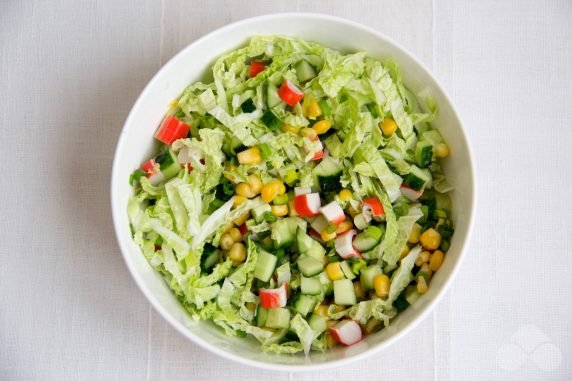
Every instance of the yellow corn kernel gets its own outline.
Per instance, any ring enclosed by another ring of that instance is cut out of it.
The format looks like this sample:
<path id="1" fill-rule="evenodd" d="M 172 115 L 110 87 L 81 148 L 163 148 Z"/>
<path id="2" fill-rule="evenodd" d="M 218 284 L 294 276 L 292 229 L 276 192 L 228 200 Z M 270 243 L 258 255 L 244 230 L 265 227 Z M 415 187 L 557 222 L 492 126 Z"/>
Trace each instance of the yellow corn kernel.
<path id="1" fill-rule="evenodd" d="M 249 311 L 254 312 L 256 309 L 256 304 L 254 303 L 246 303 L 245 306 Z"/>
<path id="2" fill-rule="evenodd" d="M 312 126 L 312 127 L 318 136 L 319 135 L 326 133 L 332 126 L 332 121 L 326 119 L 324 120 L 319 121 Z"/>
<path id="3" fill-rule="evenodd" d="M 444 158 L 448 156 L 449 154 L 449 148 L 447 144 L 443 143 L 440 143 L 435 146 L 435 156 L 439 158 Z"/>
<path id="4" fill-rule="evenodd" d="M 301 136 L 309 138 L 310 140 L 314 140 L 317 139 L 317 134 L 315 130 L 311 128 L 304 128 L 300 130 L 300 134 Z"/>
<path id="5" fill-rule="evenodd" d="M 328 320 L 326 324 L 327 324 L 327 328 L 330 328 L 339 322 L 335 320 Z M 335 345 L 335 340 L 334 343 Z M 328 337 L 330 337 L 329 335 Z"/>
<path id="6" fill-rule="evenodd" d="M 337 235 L 335 231 L 334 231 L 330 233 L 326 230 L 328 229 L 324 229 L 321 234 L 321 239 L 325 242 L 327 242 L 336 238 Z"/>
<path id="7" fill-rule="evenodd" d="M 409 252 L 410 250 L 409 246 L 405 245 L 402 250 L 400 256 L 400 260 L 404 258 Z"/>
<path id="8" fill-rule="evenodd" d="M 353 197 L 353 196 L 352 192 L 348 189 L 342 189 L 339 193 L 340 202 L 341 201 L 343 202 L 351 200 Z"/>
<path id="9" fill-rule="evenodd" d="M 294 205 L 294 201 L 292 200 L 291 199 L 288 203 L 289 211 L 289 216 L 292 217 L 298 216 Z"/>
<path id="10" fill-rule="evenodd" d="M 433 271 L 437 271 L 441 266 L 444 259 L 444 254 L 441 250 L 437 250 L 433 252 L 429 261 L 429 268 Z"/>
<path id="11" fill-rule="evenodd" d="M 441 242 L 441 235 L 437 231 L 432 228 L 430 228 L 421 234 L 420 239 L 422 246 L 426 249 L 430 250 L 434 250 L 438 248 Z"/>
<path id="12" fill-rule="evenodd" d="M 243 263 L 246 258 L 246 249 L 244 244 L 239 242 L 235 242 L 232 246 L 228 254 L 228 258 L 232 260 L 235 263 Z"/>
<path id="13" fill-rule="evenodd" d="M 361 298 L 360 299 L 365 297 L 365 292 L 361 283 L 361 281 L 357 280 L 359 281 L 354 281 L 353 284 L 355 292 L 357 298 Z"/>
<path id="14" fill-rule="evenodd" d="M 423 276 L 419 276 L 421 277 L 418 277 L 417 286 L 417 290 L 420 294 L 424 294 L 427 291 L 428 287 L 425 279 Z"/>
<path id="15" fill-rule="evenodd" d="M 238 196 L 242 196 L 248 198 L 252 198 L 256 196 L 256 193 L 253 192 L 249 184 L 243 182 L 236 185 L 235 192 Z"/>
<path id="16" fill-rule="evenodd" d="M 243 203 L 246 202 L 247 198 L 239 195 L 240 196 L 236 196 L 234 201 L 233 203 L 233 207 L 237 207 Z"/>
<path id="17" fill-rule="evenodd" d="M 388 276 L 384 274 L 380 274 L 376 276 L 375 276 L 373 280 L 373 283 L 376 295 L 381 298 L 384 298 L 388 296 L 390 285 L 390 280 Z"/>
<path id="18" fill-rule="evenodd" d="M 234 244 L 235 243 L 229 233 L 224 233 L 226 234 L 223 234 L 220 240 L 220 244 L 219 245 L 221 248 L 222 249 L 226 251 L 230 250 L 231 248 Z"/>
<path id="19" fill-rule="evenodd" d="M 241 242 L 242 240 L 242 235 L 239 229 L 235 227 L 234 227 L 230 229 L 228 233 L 230 235 L 234 242 Z"/>
<path id="20" fill-rule="evenodd" d="M 248 218 L 250 218 L 250 213 L 244 213 L 239 217 L 237 218 L 233 221 L 235 225 L 239 226 L 245 223 Z"/>
<path id="21" fill-rule="evenodd" d="M 352 220 L 346 220 L 342 222 L 336 227 L 336 229 L 335 233 L 338 235 L 350 230 L 353 226 L 353 223 L 350 221 Z"/>
<path id="22" fill-rule="evenodd" d="M 416 223 L 414 224 L 409 236 L 408 242 L 414 244 L 419 242 L 419 238 L 421 233 L 421 226 L 418 224 Z"/>
<path id="23" fill-rule="evenodd" d="M 284 195 L 286 192 L 286 188 L 285 184 L 281 181 L 277 180 L 272 180 L 275 181 L 278 183 L 278 195 Z"/>
<path id="24" fill-rule="evenodd" d="M 302 126 L 293 126 L 289 124 L 284 124 L 282 128 L 284 132 L 287 132 L 297 135 L 301 127 Z"/>
<path id="25" fill-rule="evenodd" d="M 424 273 L 430 278 L 433 272 L 430 268 L 429 265 L 429 263 L 424 263 L 419 270 L 420 273 Z"/>
<path id="26" fill-rule="evenodd" d="M 258 147 L 252 147 L 250 148 L 245 150 L 238 153 L 237 156 L 238 162 L 241 164 L 257 164 L 261 162 L 261 155 L 260 151 Z"/>
<path id="27" fill-rule="evenodd" d="M 261 196 L 262 200 L 268 203 L 272 201 L 278 194 L 280 188 L 279 183 L 274 180 L 264 185 L 261 190 Z"/>
<path id="28" fill-rule="evenodd" d="M 396 123 L 393 119 L 389 118 L 387 118 L 380 122 L 379 126 L 385 136 L 390 136 L 395 133 L 398 127 Z"/>
<path id="29" fill-rule="evenodd" d="M 174 110 L 174 109 L 178 107 L 179 104 L 177 99 L 174 99 L 170 101 L 169 106 L 170 108 Z"/>
<path id="30" fill-rule="evenodd" d="M 223 175 L 228 181 L 233 182 L 235 181 L 235 177 L 233 173 L 231 173 L 237 170 L 237 167 L 235 166 L 228 166 L 227 168 L 226 166 L 224 173 L 223 171 Z"/>
<path id="31" fill-rule="evenodd" d="M 255 174 L 251 174 L 248 178 L 248 183 L 250 187 L 251 190 L 256 194 L 260 193 L 260 192 L 262 188 L 263 184 L 259 177 Z"/>
<path id="32" fill-rule="evenodd" d="M 230 230 L 230 229 L 234 227 L 234 224 L 232 222 L 228 222 L 225 227 L 224 232 L 224 233 L 228 233 Z"/>
<path id="33" fill-rule="evenodd" d="M 315 120 L 318 117 L 322 115 L 322 111 L 316 99 L 312 99 L 308 105 L 308 106 L 304 108 L 304 116 L 311 120 Z"/>
<path id="34" fill-rule="evenodd" d="M 328 276 L 332 281 L 339 280 L 344 278 L 344 275 L 340 265 L 340 262 L 331 262 L 333 263 L 329 263 L 326 267 L 326 273 Z"/>
<path id="35" fill-rule="evenodd" d="M 430 258 L 430 254 L 432 254 L 428 251 L 422 251 L 419 255 L 415 261 L 415 265 L 419 267 L 428 262 Z"/>
<path id="36" fill-rule="evenodd" d="M 331 348 L 335 346 L 337 344 L 335 340 L 331 335 L 332 334 L 327 334 L 326 337 L 326 344 L 327 348 Z M 337 323 L 337 321 L 332 321 L 335 323 Z M 329 325 L 328 323 L 328 327 L 329 329 Z M 328 322 L 329 324 L 329 321 Z"/>
<path id="37" fill-rule="evenodd" d="M 271 210 L 272 214 L 277 217 L 282 217 L 287 215 L 288 213 L 288 205 L 286 204 L 282 205 L 272 205 Z"/>
<path id="38" fill-rule="evenodd" d="M 333 308 L 333 313 L 338 313 L 343 311 L 347 308 L 345 306 L 341 305 L 336 305 L 334 309 Z"/>
<path id="39" fill-rule="evenodd" d="M 322 316 L 327 318 L 328 316 L 328 306 L 326 305 L 320 304 L 322 305 L 317 306 L 315 310 L 314 311 L 317 315 Z"/>

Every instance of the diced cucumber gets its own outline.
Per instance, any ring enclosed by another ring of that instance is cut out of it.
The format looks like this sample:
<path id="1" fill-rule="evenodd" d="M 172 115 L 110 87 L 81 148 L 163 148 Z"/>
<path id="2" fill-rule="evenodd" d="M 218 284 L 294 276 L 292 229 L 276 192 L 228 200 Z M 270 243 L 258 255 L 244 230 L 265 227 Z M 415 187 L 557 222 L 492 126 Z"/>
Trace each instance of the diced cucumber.
<path id="1" fill-rule="evenodd" d="M 332 157 L 326 157 L 314 168 L 313 173 L 317 176 L 321 191 L 325 192 L 336 191 L 341 190 L 341 185 L 340 180 L 342 172 L 342 167 Z"/>
<path id="2" fill-rule="evenodd" d="M 165 150 L 155 157 L 155 161 L 159 166 L 160 171 L 163 175 L 165 181 L 170 179 L 178 174 L 182 167 L 179 163 L 177 158 L 173 151 L 169 150 Z"/>
<path id="3" fill-rule="evenodd" d="M 282 102 L 280 96 L 279 98 L 277 86 L 272 83 L 272 82 L 268 81 L 267 86 L 267 104 L 268 108 L 272 108 L 276 106 Z"/>
<path id="4" fill-rule="evenodd" d="M 366 252 L 373 249 L 380 241 L 384 232 L 380 228 L 376 226 L 370 225 L 365 230 L 358 234 L 356 236 L 353 242 L 353 246 L 360 252 Z"/>
<path id="5" fill-rule="evenodd" d="M 253 217 L 257 223 L 260 223 L 264 221 L 264 214 L 267 212 L 271 212 L 271 207 L 268 203 L 264 203 L 256 207 L 251 210 L 251 213 Z"/>
<path id="6" fill-rule="evenodd" d="M 274 243 L 274 248 L 283 248 L 288 246 L 292 244 L 296 238 L 296 233 L 299 226 L 302 220 L 292 217 L 286 218 L 281 218 L 277 220 L 271 224 L 271 236 Z"/>
<path id="7" fill-rule="evenodd" d="M 323 272 L 318 275 L 318 279 L 319 279 L 322 286 L 323 291 L 325 296 L 331 295 L 333 292 L 333 281 L 327 276 L 326 272 Z"/>
<path id="8" fill-rule="evenodd" d="M 274 255 L 263 250 L 259 250 L 258 259 L 254 269 L 254 277 L 262 281 L 267 282 L 269 281 L 273 273 L 277 263 L 278 258 Z"/>
<path id="9" fill-rule="evenodd" d="M 216 249 L 212 244 L 206 243 L 204 247 L 203 252 L 201 259 L 201 268 L 203 272 L 208 272 L 219 262 L 220 256 L 220 250 Z"/>
<path id="10" fill-rule="evenodd" d="M 279 129 L 282 125 L 282 122 L 278 116 L 271 110 L 266 110 L 263 115 L 262 114 L 261 120 L 267 128 L 271 130 L 275 130 Z"/>
<path id="11" fill-rule="evenodd" d="M 327 318 L 317 314 L 312 314 L 308 320 L 308 323 L 316 335 L 318 335 L 325 331 L 327 328 Z"/>
<path id="12" fill-rule="evenodd" d="M 310 278 L 303 276 L 301 278 L 301 291 L 303 294 L 312 295 L 317 295 L 321 293 L 322 289 L 322 285 L 318 276 L 315 276 Z"/>
<path id="13" fill-rule="evenodd" d="M 308 314 L 314 309 L 316 302 L 315 298 L 311 296 L 300 294 L 294 302 L 294 310 L 301 314 L 304 317 Z"/>
<path id="14" fill-rule="evenodd" d="M 297 261 L 300 272 L 306 277 L 311 277 L 316 275 L 323 271 L 324 267 L 323 262 L 316 259 L 312 257 L 305 255 L 301 255 Z"/>
<path id="15" fill-rule="evenodd" d="M 268 309 L 264 308 L 259 305 L 257 309 L 256 316 L 256 325 L 259 327 L 263 327 L 265 326 L 268 314 Z"/>
<path id="16" fill-rule="evenodd" d="M 270 308 L 268 312 L 265 325 L 269 328 L 288 328 L 290 320 L 290 311 L 285 308 Z"/>
<path id="17" fill-rule="evenodd" d="M 354 287 L 352 281 L 348 279 L 341 279 L 333 282 L 334 292 L 334 298 L 335 304 L 340 305 L 354 305 L 357 301 Z"/>
<path id="18" fill-rule="evenodd" d="M 423 188 L 430 180 L 430 179 L 425 172 L 415 165 L 411 165 L 410 169 L 410 173 L 404 178 L 404 182 L 412 189 L 417 191 Z"/>
<path id="19" fill-rule="evenodd" d="M 363 288 L 365 291 L 373 289 L 373 279 L 378 275 L 383 273 L 383 272 L 380 266 L 376 264 L 373 264 L 361 270 L 360 280 Z"/>
<path id="20" fill-rule="evenodd" d="M 316 71 L 312 65 L 307 61 L 303 59 L 302 60 L 296 63 L 294 67 L 297 76 L 300 83 L 303 83 L 313 78 L 317 75 Z"/>
<path id="21" fill-rule="evenodd" d="M 400 296 L 393 302 L 393 306 L 397 309 L 398 312 L 400 312 L 406 309 L 409 305 L 409 304 L 403 295 L 401 296 Z"/>
<path id="22" fill-rule="evenodd" d="M 404 296 L 405 299 L 410 305 L 415 303 L 419 298 L 422 295 L 417 291 L 415 286 L 410 286 L 406 288 L 406 290 Z"/>
<path id="23" fill-rule="evenodd" d="M 256 110 L 256 107 L 252 98 L 249 98 L 243 102 L 240 107 L 241 107 L 241 110 L 245 113 L 250 113 Z"/>
<path id="24" fill-rule="evenodd" d="M 433 152 L 433 148 L 431 143 L 425 140 L 421 140 L 417 142 L 415 149 L 415 160 L 418 166 L 422 168 L 426 168 L 431 164 L 432 160 Z"/>
<path id="25" fill-rule="evenodd" d="M 297 245 L 299 254 L 303 255 L 307 255 L 312 257 L 318 260 L 322 260 L 326 253 L 326 251 L 321 244 L 312 238 L 302 229 L 298 227 L 296 235 Z"/>
<path id="26" fill-rule="evenodd" d="M 340 261 L 340 266 L 343 273 L 346 278 L 352 280 L 356 278 L 356 274 L 352 271 L 351 267 L 347 261 L 342 261 L 341 263 Z"/>

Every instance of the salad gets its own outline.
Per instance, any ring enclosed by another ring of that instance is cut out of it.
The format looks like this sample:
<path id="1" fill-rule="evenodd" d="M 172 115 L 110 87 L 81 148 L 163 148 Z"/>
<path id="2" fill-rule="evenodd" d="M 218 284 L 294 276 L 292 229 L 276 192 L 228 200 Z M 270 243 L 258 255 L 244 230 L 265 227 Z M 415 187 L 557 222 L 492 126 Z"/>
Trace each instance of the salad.
<path id="1" fill-rule="evenodd" d="M 352 345 L 366 335 L 386 327 L 395 316 L 427 292 L 432 277 L 444 260 L 453 232 L 449 191 L 440 163 L 450 152 L 439 131 L 430 126 L 438 108 L 427 91 L 416 95 L 404 86 L 396 64 L 368 57 L 364 52 L 346 54 L 303 40 L 278 36 L 256 36 L 244 47 L 218 58 L 212 68 L 212 78 L 191 84 L 171 106 L 154 137 L 162 144 L 156 156 L 142 164 L 129 178 L 135 193 L 127 205 L 133 236 L 148 261 L 162 276 L 193 319 L 210 321 L 232 336 L 252 336 L 260 342 L 263 351 L 282 353 L 325 351 L 337 344 Z"/>

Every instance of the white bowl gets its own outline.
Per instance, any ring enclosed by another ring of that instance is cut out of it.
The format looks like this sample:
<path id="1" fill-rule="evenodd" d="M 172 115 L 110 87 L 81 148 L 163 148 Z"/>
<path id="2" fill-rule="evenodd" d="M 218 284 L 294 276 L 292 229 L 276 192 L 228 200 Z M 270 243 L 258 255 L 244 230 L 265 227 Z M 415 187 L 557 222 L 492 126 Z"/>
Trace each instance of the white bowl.
<path id="1" fill-rule="evenodd" d="M 364 26 L 339 18 L 316 14 L 292 13 L 261 16 L 233 23 L 208 34 L 189 45 L 168 62 L 153 78 L 137 100 L 126 121 L 117 146 L 113 167 L 111 190 L 112 211 L 115 229 L 120 248 L 131 274 L 144 294 L 160 314 L 183 335 L 193 342 L 221 356 L 241 363 L 266 369 L 290 371 L 322 369 L 341 365 L 369 356 L 386 348 L 409 331 L 427 315 L 443 295 L 458 269 L 470 236 L 475 208 L 475 182 L 472 155 L 459 118 L 449 98 L 427 68 L 403 48 L 380 33 Z M 301 355 L 278 355 L 262 353 L 254 340 L 229 337 L 209 322 L 195 322 L 189 318 L 158 273 L 153 270 L 131 238 L 126 208 L 128 198 L 134 193 L 128 183 L 129 174 L 157 149 L 152 137 L 168 106 L 170 101 L 178 97 L 186 86 L 202 77 L 217 57 L 246 43 L 248 38 L 257 34 L 278 34 L 294 36 L 320 43 L 326 46 L 349 51 L 364 51 L 374 57 L 388 57 L 399 63 L 406 85 L 415 92 L 428 87 L 441 108 L 435 122 L 451 148 L 451 157 L 445 161 L 444 169 L 449 181 L 456 187 L 452 195 L 455 230 L 450 249 L 440 270 L 435 274 L 428 292 L 413 305 L 393 319 L 389 327 L 350 347 L 339 346 L 326 353 L 311 353 L 308 358 Z"/>

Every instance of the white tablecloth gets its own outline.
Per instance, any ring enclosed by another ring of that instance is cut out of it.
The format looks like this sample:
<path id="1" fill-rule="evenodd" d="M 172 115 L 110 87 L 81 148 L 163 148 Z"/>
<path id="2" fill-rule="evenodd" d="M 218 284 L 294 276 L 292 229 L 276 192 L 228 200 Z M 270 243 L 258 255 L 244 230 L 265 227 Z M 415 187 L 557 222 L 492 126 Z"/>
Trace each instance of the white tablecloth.
<path id="1" fill-rule="evenodd" d="M 330 380 L 334 379 L 407 380 L 572 379 L 572 225 L 572 1 L 373 1 L 290 0 L 286 1 L 134 1 L 18 1 L 0 0 L 0 158 L 1 168 L 0 237 L 0 380 L 152 379 L 233 380 Z M 309 374 L 263 372 L 220 359 L 183 339 L 156 314 L 133 283 L 121 258 L 112 230 L 108 191 L 113 151 L 126 114 L 148 80 L 171 56 L 194 39 L 224 24 L 254 15 L 283 11 L 314 11 L 343 16 L 378 29 L 404 45 L 435 71 L 458 106 L 474 149 L 479 179 L 479 205 L 475 234 L 459 277 L 435 312 L 395 346 L 369 359 L 340 369 Z"/>

